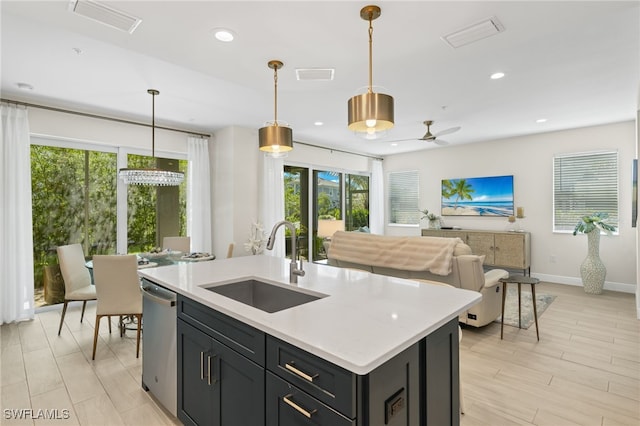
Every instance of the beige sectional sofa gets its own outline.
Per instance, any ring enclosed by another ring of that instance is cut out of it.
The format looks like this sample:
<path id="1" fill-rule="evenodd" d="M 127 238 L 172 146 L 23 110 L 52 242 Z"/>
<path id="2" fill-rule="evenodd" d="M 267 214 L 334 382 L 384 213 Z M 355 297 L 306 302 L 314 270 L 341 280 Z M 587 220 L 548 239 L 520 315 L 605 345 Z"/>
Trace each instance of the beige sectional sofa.
<path id="1" fill-rule="evenodd" d="M 422 237 L 406 237 L 384 236 L 365 233 L 339 231 L 334 234 L 328 249 L 328 264 L 339 267 L 359 269 L 378 274 L 410 279 L 435 281 L 448 284 L 456 287 L 480 292 L 483 297 L 482 301 L 460 316 L 460 322 L 478 327 L 488 324 L 498 318 L 501 313 L 502 288 L 499 284 L 499 279 L 508 276 L 508 271 L 495 269 L 484 272 L 482 264 L 485 256 L 473 255 L 470 247 L 458 238 Z"/>

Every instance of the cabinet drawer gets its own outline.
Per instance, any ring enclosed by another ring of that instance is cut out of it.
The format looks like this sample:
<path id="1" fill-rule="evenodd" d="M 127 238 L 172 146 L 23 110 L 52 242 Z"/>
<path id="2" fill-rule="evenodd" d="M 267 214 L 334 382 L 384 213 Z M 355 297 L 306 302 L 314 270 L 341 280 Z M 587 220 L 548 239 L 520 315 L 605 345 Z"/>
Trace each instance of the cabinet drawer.
<path id="1" fill-rule="evenodd" d="M 349 418 L 356 418 L 356 385 L 357 375 L 307 352 L 279 340 L 271 336 L 267 336 L 267 369 L 348 417 Z"/>
<path id="2" fill-rule="evenodd" d="M 346 417 L 294 386 L 271 373 L 267 371 L 266 376 L 266 426 L 318 425 L 337 426 L 355 426 L 357 422 Z"/>
<path id="3" fill-rule="evenodd" d="M 214 338 L 261 366 L 265 366 L 265 335 L 263 332 L 183 296 L 178 294 L 178 317 L 189 323 Z"/>

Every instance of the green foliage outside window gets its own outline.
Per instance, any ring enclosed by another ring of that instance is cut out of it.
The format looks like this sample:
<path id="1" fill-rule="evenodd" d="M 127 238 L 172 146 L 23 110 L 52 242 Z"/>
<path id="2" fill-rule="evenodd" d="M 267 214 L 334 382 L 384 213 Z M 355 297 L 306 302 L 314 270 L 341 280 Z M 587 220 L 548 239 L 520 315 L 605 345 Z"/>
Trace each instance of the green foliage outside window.
<path id="1" fill-rule="evenodd" d="M 69 244 L 80 243 L 88 257 L 98 254 L 115 254 L 117 245 L 117 159 L 115 153 L 64 148 L 39 145 L 31 145 L 32 204 L 33 249 L 34 263 L 34 288 L 43 287 L 43 266 L 58 264 L 56 247 Z M 131 185 L 127 189 L 128 217 L 128 253 L 146 251 L 158 245 L 156 234 L 157 209 L 179 209 L 177 216 L 180 235 L 186 235 L 186 178 L 179 188 L 179 206 L 157 206 L 156 187 Z M 153 167 L 150 157 L 130 155 L 128 159 L 128 167 Z M 181 171 L 186 172 L 187 160 L 180 160 L 178 166 Z"/>
<path id="2" fill-rule="evenodd" d="M 115 253 L 116 241 L 116 155 L 111 153 L 32 145 L 31 150 L 33 249 L 35 288 L 42 286 L 42 267 L 57 263 L 56 246 L 81 242 L 87 255 Z"/>

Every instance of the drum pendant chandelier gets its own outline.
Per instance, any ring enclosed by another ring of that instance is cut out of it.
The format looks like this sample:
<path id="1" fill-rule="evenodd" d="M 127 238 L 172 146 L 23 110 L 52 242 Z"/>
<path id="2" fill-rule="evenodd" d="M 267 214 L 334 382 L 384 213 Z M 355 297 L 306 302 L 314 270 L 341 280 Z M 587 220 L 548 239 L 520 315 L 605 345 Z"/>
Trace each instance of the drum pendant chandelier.
<path id="1" fill-rule="evenodd" d="M 285 153 L 293 149 L 292 133 L 292 129 L 285 125 L 279 125 L 277 118 L 277 81 L 278 83 L 277 70 L 283 67 L 283 63 L 278 60 L 272 60 L 268 62 L 268 67 L 274 70 L 274 121 L 268 125 L 259 129 L 259 149 L 264 152 L 273 156 L 277 156 Z"/>
<path id="2" fill-rule="evenodd" d="M 124 168 L 119 170 L 119 177 L 127 184 L 157 186 L 177 186 L 184 180 L 184 172 L 165 170 L 155 168 L 145 169 Z M 155 96 L 159 95 L 159 91 L 150 88 L 147 92 L 152 95 L 152 160 L 155 165 Z"/>
<path id="3" fill-rule="evenodd" d="M 361 9 L 360 14 L 361 18 L 369 22 L 369 74 L 368 89 L 366 93 L 352 97 L 348 102 L 348 128 L 353 131 L 359 133 L 363 133 L 365 138 L 370 139 L 375 139 L 378 133 L 383 132 L 393 127 L 394 123 L 394 102 L 393 97 L 385 94 L 377 93 L 373 93 L 372 82 L 372 36 L 373 32 L 372 21 L 376 19 L 381 15 L 381 8 L 372 4 Z"/>

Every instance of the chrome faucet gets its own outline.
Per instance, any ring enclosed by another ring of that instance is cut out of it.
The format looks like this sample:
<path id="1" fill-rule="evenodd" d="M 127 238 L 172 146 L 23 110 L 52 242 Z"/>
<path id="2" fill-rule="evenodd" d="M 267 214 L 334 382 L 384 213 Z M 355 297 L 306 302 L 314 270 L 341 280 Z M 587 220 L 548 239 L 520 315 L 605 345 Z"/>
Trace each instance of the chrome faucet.
<path id="1" fill-rule="evenodd" d="M 305 272 L 303 268 L 302 260 L 300 260 L 300 265 L 298 269 L 296 245 L 296 228 L 291 222 L 284 220 L 276 223 L 274 226 L 269 237 L 266 248 L 271 251 L 275 243 L 275 236 L 278 229 L 284 225 L 290 230 L 292 238 L 292 242 L 291 246 L 292 248 L 290 268 L 290 283 L 297 284 L 297 280 L 298 276 L 304 276 Z"/>

